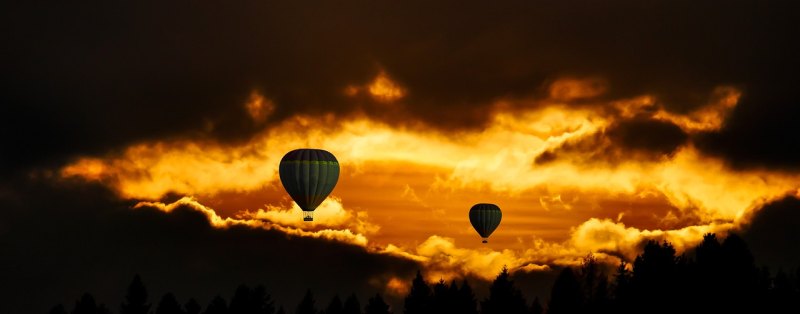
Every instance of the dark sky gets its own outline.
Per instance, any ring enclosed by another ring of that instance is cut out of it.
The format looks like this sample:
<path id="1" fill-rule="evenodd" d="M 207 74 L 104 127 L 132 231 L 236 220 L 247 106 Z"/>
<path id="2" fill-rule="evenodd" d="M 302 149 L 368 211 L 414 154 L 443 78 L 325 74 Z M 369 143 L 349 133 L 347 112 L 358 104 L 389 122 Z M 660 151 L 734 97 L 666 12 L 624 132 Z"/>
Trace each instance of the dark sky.
<path id="1" fill-rule="evenodd" d="M 184 300 L 190 295 L 206 301 L 218 292 L 228 297 L 239 283 L 265 284 L 276 297 L 293 303 L 307 287 L 319 293 L 324 304 L 333 292 L 369 294 L 391 276 L 410 277 L 420 266 L 411 260 L 371 253 L 358 246 L 243 227 L 216 230 L 198 213 L 185 209 L 168 214 L 152 209 L 130 209 L 137 201 L 120 197 L 110 187 L 94 182 L 57 178 L 58 169 L 83 156 L 118 156 L 129 146 L 156 140 L 214 140 L 229 146 L 244 142 L 262 131 L 298 115 L 347 117 L 362 116 L 399 128 L 421 128 L 451 134 L 489 127 L 496 100 L 532 99 L 513 103 L 506 110 L 529 110 L 548 97 L 548 86 L 561 77 L 594 78 L 607 85 L 607 93 L 570 102 L 570 108 L 596 108 L 613 100 L 652 94 L 658 106 L 676 114 L 689 113 L 709 103 L 717 86 L 730 86 L 742 92 L 740 100 L 720 129 L 689 133 L 674 123 L 644 116 L 616 122 L 595 137 L 560 146 L 538 161 L 545 162 L 607 143 L 614 148 L 591 156 L 611 161 L 632 154 L 655 160 L 691 144 L 704 156 L 721 159 L 732 171 L 768 171 L 794 176 L 800 171 L 800 103 L 797 86 L 800 63 L 800 11 L 793 1 L 735 1 L 510 1 L 496 4 L 480 1 L 373 1 L 297 2 L 243 1 L 235 3 L 182 1 L 141 1 L 122 3 L 104 1 L 58 2 L 5 1 L 0 6 L 0 206 L 0 295 L 12 313 L 41 312 L 60 302 L 69 304 L 87 290 L 114 309 L 134 273 L 141 274 L 155 296 L 170 290 Z M 798 199 L 790 197 L 766 205 L 743 230 L 760 263 L 797 266 Z M 388 107 L 365 95 L 349 98 L 342 90 L 368 84 L 381 72 L 408 91 L 400 107 Z M 241 106 L 254 90 L 278 104 L 264 122 L 254 121 Z"/>

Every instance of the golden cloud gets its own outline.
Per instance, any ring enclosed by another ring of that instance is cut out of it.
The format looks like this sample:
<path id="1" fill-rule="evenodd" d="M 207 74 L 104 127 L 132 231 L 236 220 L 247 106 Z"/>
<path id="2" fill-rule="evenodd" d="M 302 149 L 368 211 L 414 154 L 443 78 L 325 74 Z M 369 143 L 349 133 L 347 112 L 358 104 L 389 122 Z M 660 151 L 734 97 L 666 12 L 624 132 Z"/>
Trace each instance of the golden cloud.
<path id="1" fill-rule="evenodd" d="M 305 230 L 301 228 L 293 226 L 286 226 L 255 218 L 224 218 L 218 215 L 215 210 L 200 203 L 192 197 L 184 197 L 174 202 L 169 204 L 158 202 L 140 202 L 135 205 L 133 209 L 148 207 L 157 209 L 168 213 L 178 208 L 183 207 L 195 210 L 205 215 L 212 226 L 219 228 L 226 228 L 237 225 L 270 230 L 277 230 L 295 236 L 324 239 L 346 243 L 363 247 L 367 246 L 368 242 L 367 238 L 361 234 L 355 233 L 348 229 L 325 229 L 313 231 Z M 315 225 L 310 225 L 306 227 L 315 227 Z"/>
<path id="2" fill-rule="evenodd" d="M 245 105 L 245 108 L 250 116 L 255 122 L 259 123 L 263 123 L 274 111 L 276 107 L 273 101 L 265 97 L 257 91 L 253 91 Z"/>
<path id="3" fill-rule="evenodd" d="M 214 226 L 222 228 L 235 224 L 278 230 L 296 236 L 324 238 L 358 245 L 375 253 L 390 254 L 422 263 L 432 277 L 452 278 L 467 274 L 492 279 L 504 264 L 515 270 L 538 271 L 553 265 L 576 265 L 587 253 L 597 253 L 598 258 L 612 263 L 635 255 L 643 239 L 665 239 L 673 242 L 679 250 L 697 243 L 705 232 L 723 232 L 746 222 L 753 210 L 763 203 L 798 191 L 799 176 L 766 170 L 731 170 L 722 160 L 704 155 L 689 143 L 664 158 L 642 159 L 633 154 L 613 162 L 569 154 L 540 165 L 535 162 L 541 155 L 566 143 L 600 135 L 615 123 L 642 116 L 675 124 L 688 133 L 719 129 L 738 100 L 739 91 L 725 86 L 715 90 L 707 105 L 687 114 L 673 113 L 657 105 L 657 99 L 647 95 L 590 106 L 569 106 L 570 100 L 594 97 L 606 92 L 603 81 L 570 79 L 553 82 L 550 99 L 524 108 L 498 105 L 483 129 L 448 131 L 394 126 L 362 116 L 295 116 L 270 126 L 246 142 L 234 145 L 208 140 L 174 140 L 146 142 L 130 146 L 119 155 L 84 157 L 61 169 L 60 175 L 102 182 L 126 198 L 146 201 L 139 204 L 169 211 L 176 206 L 187 206 L 205 213 Z M 317 211 L 317 222 L 302 224 L 296 204 L 282 206 L 280 198 L 271 196 L 249 205 L 254 211 L 241 208 L 228 218 L 188 197 L 170 205 L 156 202 L 170 192 L 212 199 L 228 193 L 250 193 L 278 187 L 277 168 L 283 153 L 299 147 L 319 147 L 331 151 L 340 160 L 342 171 L 339 185 Z M 456 239 L 475 239 L 465 214 L 471 203 L 482 201 L 498 202 L 504 210 L 504 221 L 488 248 L 471 242 L 463 247 L 456 246 Z M 383 73 L 369 87 L 354 87 L 356 93 L 365 91 L 395 99 L 405 94 Z M 670 210 L 642 214 L 651 209 L 602 205 L 602 200 L 633 200 L 649 199 Z M 530 226 L 534 224 L 555 234 L 544 240 Z M 674 228 L 644 228 L 646 218 Z M 259 102 L 264 106 L 268 101 L 256 93 L 247 104 Z"/>
<path id="4" fill-rule="evenodd" d="M 391 103 L 402 98 L 406 95 L 407 91 L 397 83 L 390 78 L 386 72 L 381 71 L 370 83 L 362 86 L 354 85 L 347 86 L 344 91 L 345 95 L 353 97 L 362 94 L 368 95 L 373 99 L 381 103 Z"/>

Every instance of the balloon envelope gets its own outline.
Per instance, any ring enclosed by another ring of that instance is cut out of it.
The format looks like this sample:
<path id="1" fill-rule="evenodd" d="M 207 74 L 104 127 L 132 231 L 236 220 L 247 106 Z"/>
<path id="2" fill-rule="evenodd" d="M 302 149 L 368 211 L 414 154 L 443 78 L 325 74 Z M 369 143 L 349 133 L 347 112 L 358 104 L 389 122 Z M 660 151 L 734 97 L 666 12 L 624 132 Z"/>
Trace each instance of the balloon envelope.
<path id="1" fill-rule="evenodd" d="M 502 218 L 502 213 L 499 207 L 494 204 L 480 203 L 473 206 L 470 210 L 469 215 L 470 221 L 475 230 L 478 232 L 483 239 L 483 243 L 488 243 L 487 239 L 499 225 Z"/>
<path id="2" fill-rule="evenodd" d="M 304 221 L 313 221 L 313 212 L 320 204 L 333 190 L 338 180 L 340 170 L 338 162 L 334 155 L 327 151 L 319 149 L 297 149 L 286 154 L 280 162 L 279 173 L 282 184 L 287 192 L 304 212 Z"/>

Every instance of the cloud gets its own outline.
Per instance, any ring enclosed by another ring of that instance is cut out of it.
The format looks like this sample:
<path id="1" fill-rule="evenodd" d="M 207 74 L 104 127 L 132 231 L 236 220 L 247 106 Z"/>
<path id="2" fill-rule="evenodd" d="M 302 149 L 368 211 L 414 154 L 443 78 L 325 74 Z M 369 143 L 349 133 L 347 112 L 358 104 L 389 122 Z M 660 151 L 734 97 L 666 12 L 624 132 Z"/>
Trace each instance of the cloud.
<path id="1" fill-rule="evenodd" d="M 800 254 L 797 254 L 796 245 L 800 239 L 800 229 L 798 215 L 800 215 L 800 200 L 797 195 L 791 195 L 773 202 L 767 203 L 753 213 L 750 224 L 742 226 L 739 230 L 756 258 L 757 264 L 764 264 L 770 267 L 771 272 L 781 268 L 785 271 L 794 269 L 800 265 Z"/>
<path id="2" fill-rule="evenodd" d="M 0 72 L 7 84 L 0 93 L 1 110 L 4 150 L 15 153 L 2 155 L 3 173 L 29 171 L 33 167 L 62 165 L 78 155 L 112 152 L 143 141 L 168 138 L 208 138 L 228 143 L 244 140 L 268 127 L 301 116 L 323 117 L 361 114 L 394 126 L 422 125 L 441 130 L 477 130 L 491 124 L 496 102 L 511 99 L 556 100 L 571 106 L 590 106 L 602 101 L 647 95 L 667 112 L 655 115 L 688 130 L 711 132 L 700 149 L 741 166 L 792 167 L 792 137 L 780 137 L 783 130 L 793 130 L 796 113 L 794 86 L 797 47 L 783 39 L 797 37 L 796 14 L 789 3 L 774 0 L 755 13 L 747 1 L 734 1 L 722 7 L 710 4 L 667 1 L 649 4 L 626 0 L 586 6 L 569 1 L 556 3 L 515 2 L 502 9 L 450 1 L 434 5 L 417 1 L 400 4 L 386 3 L 376 5 L 315 3 L 319 11 L 294 3 L 279 4 L 247 1 L 226 7 L 168 5 L 150 0 L 130 4 L 85 3 L 59 5 L 59 16 L 27 3 L 8 4 L 2 9 L 9 61 Z M 708 111 L 709 93 L 717 95 L 722 86 L 732 86 L 742 93 L 742 105 Z M 389 110 L 381 102 L 402 102 L 402 110 Z M 348 96 L 349 87 L 361 88 L 366 97 Z M 733 122 L 719 128 L 723 115 L 731 112 Z M 254 89 L 264 99 L 260 108 L 252 97 Z M 519 109 L 537 105 L 536 101 L 518 102 Z M 91 7 L 93 18 L 62 18 L 83 15 Z M 321 13 L 335 8 L 343 14 L 332 16 Z M 297 41 L 308 36 L 325 40 Z M 440 12 L 451 12 L 444 20 Z"/>
<path id="3" fill-rule="evenodd" d="M 613 199 L 624 197 L 638 199 L 653 195 L 670 208 L 645 219 L 679 228 L 712 223 L 736 223 L 761 204 L 781 197 L 797 188 L 798 174 L 764 169 L 731 169 L 724 159 L 704 155 L 688 138 L 696 129 L 653 117 L 665 108 L 653 111 L 641 106 L 627 106 L 625 111 L 581 107 L 573 108 L 555 102 L 525 110 L 499 104 L 489 125 L 484 129 L 459 132 L 456 141 L 450 133 L 424 127 L 397 127 L 362 116 L 336 118 L 299 116 L 266 129 L 249 140 L 232 145 L 211 140 L 166 140 L 140 143 L 113 155 L 81 158 L 59 170 L 60 177 L 98 181 L 111 187 L 124 198 L 157 200 L 171 193 L 221 199 L 227 193 L 264 193 L 258 204 L 249 204 L 247 208 L 266 208 L 260 218 L 286 223 L 291 220 L 287 210 L 291 205 L 280 204 L 277 165 L 284 152 L 299 147 L 322 147 L 334 153 L 342 164 L 341 184 L 331 195 L 360 209 L 347 213 L 332 209 L 329 221 L 349 221 L 347 227 L 362 235 L 391 224 L 394 232 L 410 232 L 423 239 L 433 233 L 433 223 L 417 226 L 417 230 L 403 229 L 408 217 L 392 221 L 397 214 L 381 210 L 390 198 L 410 202 L 413 210 L 424 209 L 426 213 L 434 212 L 447 223 L 461 223 L 447 219 L 456 210 L 445 203 L 432 203 L 432 195 L 453 195 L 473 190 L 473 196 L 513 198 L 532 193 L 544 210 L 555 204 L 554 195 L 570 195 L 571 208 L 591 206 L 580 210 L 603 207 L 586 203 L 598 197 Z M 401 194 L 375 201 L 379 193 L 398 193 L 391 187 L 365 194 L 363 189 L 375 189 L 373 182 L 396 181 L 400 174 Z M 735 96 L 717 97 L 707 106 L 697 110 L 713 112 L 722 102 L 727 109 Z M 622 209 L 605 207 L 602 212 L 584 218 L 576 224 L 591 218 L 617 217 Z M 626 216 L 626 224 L 642 229 L 644 214 Z M 368 225 L 353 219 L 366 212 L 379 221 Z M 247 213 L 240 207 L 222 216 L 259 215 L 257 210 Z M 556 156 L 544 164 L 538 160 L 553 151 Z M 637 100 L 608 101 L 610 107 Z M 676 120 L 693 114 L 669 113 Z M 384 233 L 374 233 L 380 244 L 391 244 L 380 240 Z M 572 225 L 562 223 L 559 227 L 566 229 Z"/>
<path id="4" fill-rule="evenodd" d="M 614 264 L 621 260 L 632 261 L 639 252 L 642 245 L 646 240 L 670 241 L 679 253 L 694 246 L 702 240 L 702 236 L 707 233 L 723 234 L 735 226 L 729 223 L 690 226 L 673 230 L 640 230 L 609 219 L 591 219 L 572 229 L 569 239 L 561 243 L 545 242 L 538 238 L 526 245 L 527 249 L 523 251 L 505 249 L 497 251 L 487 247 L 472 249 L 457 246 L 454 239 L 435 235 L 431 236 L 411 250 L 391 244 L 382 247 L 368 244 L 367 236 L 342 227 L 348 226 L 347 220 L 358 220 L 345 212 L 338 200 L 330 200 L 319 209 L 329 213 L 320 216 L 319 225 L 299 223 L 296 215 L 292 218 L 284 217 L 289 211 L 279 209 L 261 210 L 254 214 L 248 213 L 239 218 L 222 218 L 212 209 L 186 197 L 170 204 L 155 202 L 139 202 L 133 209 L 154 208 L 167 213 L 180 209 L 188 208 L 203 214 L 212 226 L 223 229 L 239 226 L 278 231 L 293 236 L 330 240 L 363 247 L 367 253 L 394 256 L 421 264 L 429 280 L 475 277 L 490 281 L 504 267 L 508 267 L 513 271 L 548 271 L 553 266 L 578 266 L 585 255 L 591 253 L 597 254 L 601 261 Z M 386 288 L 395 292 L 404 289 L 395 279 L 386 282 Z M 319 229 L 326 226 L 338 225 L 341 229 Z M 299 212 L 299 208 L 293 208 L 294 215 Z"/>
<path id="5" fill-rule="evenodd" d="M 151 207 L 168 213 L 178 208 L 191 208 L 203 214 L 214 227 L 221 228 L 228 228 L 234 226 L 246 226 L 270 230 L 275 229 L 290 235 L 326 239 L 366 247 L 368 243 L 367 238 L 359 233 L 355 233 L 346 227 L 341 229 L 323 229 L 315 227 L 322 226 L 333 226 L 340 227 L 351 215 L 343 210 L 338 200 L 326 200 L 327 204 L 323 203 L 320 207 L 323 213 L 317 223 L 310 224 L 296 223 L 298 220 L 295 214 L 293 219 L 287 219 L 288 210 L 274 209 L 268 211 L 260 210 L 253 214 L 246 212 L 239 218 L 221 218 L 214 209 L 201 204 L 191 197 L 184 197 L 170 204 L 158 202 L 139 202 L 133 208 Z M 359 220 L 354 223 L 363 231 L 374 228 L 364 221 Z M 295 206 L 294 214 L 298 213 L 299 207 Z M 309 231 L 303 229 L 318 229 Z"/>
<path id="6" fill-rule="evenodd" d="M 0 205 L 7 210 L 5 220 L 14 223 L 0 225 L 0 244 L 11 259 L 0 260 L 3 269 L 14 270 L 4 274 L 4 284 L 0 291 L 5 296 L 4 309 L 22 313 L 46 311 L 57 303 L 70 304 L 83 293 L 90 292 L 101 302 L 114 305 L 122 302 L 124 291 L 134 274 L 139 273 L 147 286 L 151 303 L 167 292 L 174 292 L 182 301 L 194 296 L 203 305 L 219 293 L 228 300 L 238 284 L 244 283 L 250 285 L 263 284 L 280 305 L 291 308 L 308 288 L 312 289 L 319 300 L 328 300 L 336 292 L 349 294 L 355 292 L 362 300 L 385 287 L 390 277 L 411 278 L 419 266 L 413 261 L 367 251 L 356 235 L 345 230 L 326 229 L 313 231 L 218 217 L 207 207 L 187 197 L 168 204 L 161 203 L 137 204 L 117 199 L 113 193 L 95 184 L 71 185 L 40 181 L 35 183 L 22 182 L 14 187 L 15 198 L 1 197 Z"/>

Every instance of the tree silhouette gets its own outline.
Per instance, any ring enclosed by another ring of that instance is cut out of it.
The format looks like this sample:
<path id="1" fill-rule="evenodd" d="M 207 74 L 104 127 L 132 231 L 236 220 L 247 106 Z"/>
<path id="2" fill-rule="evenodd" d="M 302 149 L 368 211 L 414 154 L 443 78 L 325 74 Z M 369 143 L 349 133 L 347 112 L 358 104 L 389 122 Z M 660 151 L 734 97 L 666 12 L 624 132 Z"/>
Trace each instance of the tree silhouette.
<path id="1" fill-rule="evenodd" d="M 770 312 L 779 313 L 797 313 L 798 305 L 797 303 L 798 295 L 796 290 L 789 275 L 781 269 L 779 269 L 773 280 L 773 286 L 769 296 Z"/>
<path id="2" fill-rule="evenodd" d="M 617 312 L 626 313 L 630 311 L 630 302 L 632 299 L 632 290 L 631 279 L 632 275 L 627 268 L 628 264 L 624 261 L 621 261 L 614 276 L 613 293 L 614 299 L 613 306 Z"/>
<path id="3" fill-rule="evenodd" d="M 183 314 L 181 307 L 174 294 L 170 293 L 166 293 L 161 299 L 158 304 L 156 308 L 155 314 Z"/>
<path id="4" fill-rule="evenodd" d="M 315 307 L 315 301 L 312 293 L 310 289 L 308 289 L 303 299 L 301 300 L 296 309 L 295 314 L 317 314 L 317 310 Z"/>
<path id="5" fill-rule="evenodd" d="M 466 314 L 478 314 L 477 304 L 478 304 L 472 289 L 468 282 L 464 280 L 461 286 L 458 290 L 455 310 L 454 312 Z"/>
<path id="6" fill-rule="evenodd" d="M 543 314 L 544 312 L 544 310 L 542 306 L 538 297 L 536 297 L 532 303 L 530 310 L 530 313 L 533 314 Z"/>
<path id="7" fill-rule="evenodd" d="M 449 288 L 442 278 L 437 283 L 433 285 L 433 294 L 431 300 L 430 307 L 431 313 L 444 313 L 451 309 L 453 304 Z"/>
<path id="8" fill-rule="evenodd" d="M 413 280 L 410 291 L 404 302 L 404 314 L 430 314 L 431 290 L 430 288 L 422 276 L 419 270 Z"/>
<path id="9" fill-rule="evenodd" d="M 217 295 L 212 300 L 206 309 L 203 313 L 206 314 L 228 314 L 228 307 L 226 302 L 221 296 Z"/>
<path id="10" fill-rule="evenodd" d="M 120 314 L 148 314 L 151 306 L 147 301 L 147 291 L 139 275 L 137 273 L 128 288 L 125 300 L 121 305 L 120 310 Z"/>
<path id="11" fill-rule="evenodd" d="M 632 306 L 634 311 L 639 312 L 667 313 L 677 311 L 678 303 L 675 295 L 678 291 L 676 271 L 677 266 L 674 246 L 665 241 L 661 244 L 657 241 L 649 240 L 645 246 L 642 254 L 635 259 L 632 281 L 635 302 Z"/>
<path id="12" fill-rule="evenodd" d="M 77 300 L 74 308 L 70 314 L 97 314 L 97 306 L 94 298 L 89 293 L 85 293 L 79 300 Z"/>
<path id="13" fill-rule="evenodd" d="M 343 304 L 338 294 L 336 294 L 332 299 L 329 304 L 326 308 L 324 312 L 324 314 L 342 314 L 343 310 Z"/>
<path id="14" fill-rule="evenodd" d="M 96 313 L 99 314 L 112 314 L 112 311 L 104 304 L 100 304 L 97 308 Z"/>
<path id="15" fill-rule="evenodd" d="M 576 313 L 674 313 L 680 312 L 763 313 L 800 313 L 800 268 L 790 273 L 779 270 L 773 278 L 767 268 L 756 269 L 754 257 L 743 239 L 734 233 L 721 240 L 714 234 L 705 234 L 701 243 L 690 252 L 677 257 L 675 248 L 668 242 L 646 241 L 641 254 L 636 257 L 631 266 L 622 260 L 613 275 L 607 265 L 599 262 L 592 254 L 587 255 L 580 267 L 562 269 L 553 284 L 547 310 L 547 314 Z M 405 301 L 404 314 L 436 314 L 445 313 L 478 314 L 478 303 L 471 287 L 465 279 L 459 286 L 455 280 L 448 283 L 442 279 L 430 286 L 418 270 Z M 546 311 L 538 297 L 528 306 L 520 290 L 514 284 L 509 271 L 505 266 L 490 285 L 488 297 L 481 302 L 481 314 L 540 314 Z M 147 301 L 147 292 L 141 278 L 136 274 L 128 287 L 125 298 L 120 307 L 120 314 L 200 314 L 201 308 L 195 299 L 188 299 L 184 312 L 172 292 L 162 297 L 153 311 Z M 241 284 L 235 291 L 229 307 L 220 295 L 213 298 L 203 314 L 275 314 L 275 305 L 263 285 L 253 289 Z M 354 293 L 343 302 L 338 294 L 334 296 L 323 312 L 317 312 L 312 292 L 308 290 L 296 309 L 295 314 L 388 314 L 390 307 L 379 293 L 370 298 L 363 309 Z M 98 305 L 90 293 L 86 293 L 77 300 L 71 314 L 111 314 L 110 310 L 103 304 Z M 49 314 L 68 314 L 63 305 L 55 305 Z M 282 305 L 277 313 L 286 314 Z"/>
<path id="16" fill-rule="evenodd" d="M 755 265 L 754 258 L 747 245 L 742 238 L 737 235 L 732 233 L 726 237 L 721 246 L 721 250 L 724 261 L 720 266 L 722 274 L 719 278 L 718 290 L 721 294 L 716 303 L 720 303 L 720 309 L 725 312 L 738 311 L 750 311 L 755 310 L 752 296 L 756 293 L 756 288 L 758 280 L 758 270 Z M 736 300 L 739 302 L 730 302 Z"/>
<path id="17" fill-rule="evenodd" d="M 48 313 L 53 314 L 67 314 L 67 312 L 63 305 L 62 304 L 59 304 L 50 309 L 52 310 Z"/>
<path id="18" fill-rule="evenodd" d="M 506 266 L 505 265 L 490 287 L 489 297 L 481 303 L 482 314 L 527 314 L 527 303 L 522 295 L 520 290 L 515 287 Z"/>
<path id="19" fill-rule="evenodd" d="M 189 300 L 184 306 L 186 314 L 199 314 L 201 310 L 201 306 L 199 304 L 194 298 L 190 298 Z"/>
<path id="20" fill-rule="evenodd" d="M 355 294 L 351 294 L 346 300 L 344 304 L 343 310 L 342 314 L 361 314 L 361 306 Z"/>
<path id="21" fill-rule="evenodd" d="M 710 311 L 719 307 L 724 296 L 722 282 L 725 275 L 723 268 L 725 261 L 721 244 L 715 234 L 708 233 L 704 235 L 702 242 L 695 249 L 695 261 L 689 275 L 690 283 L 686 288 L 690 290 L 689 297 L 692 303 L 695 303 L 699 311 Z"/>
<path id="22" fill-rule="evenodd" d="M 380 294 L 376 294 L 375 296 L 369 299 L 365 308 L 365 314 L 390 314 L 389 310 L 389 306 L 383 299 Z"/>
<path id="23" fill-rule="evenodd" d="M 238 286 L 234 294 L 228 307 L 228 314 L 273 314 L 275 310 L 274 307 L 274 303 L 271 299 L 271 296 L 267 294 L 264 286 L 258 286 L 252 289 L 243 284 Z"/>
<path id="24" fill-rule="evenodd" d="M 591 252 L 584 258 L 578 274 L 578 280 L 581 285 L 581 289 L 583 297 L 583 307 L 585 311 L 592 312 L 606 312 L 610 309 L 609 295 L 608 278 L 603 270 L 601 265 Z"/>
<path id="25" fill-rule="evenodd" d="M 581 312 L 584 301 L 584 296 L 579 282 L 572 268 L 567 267 L 560 272 L 554 284 L 552 289 L 550 301 L 548 305 L 548 314 L 574 313 Z"/>

